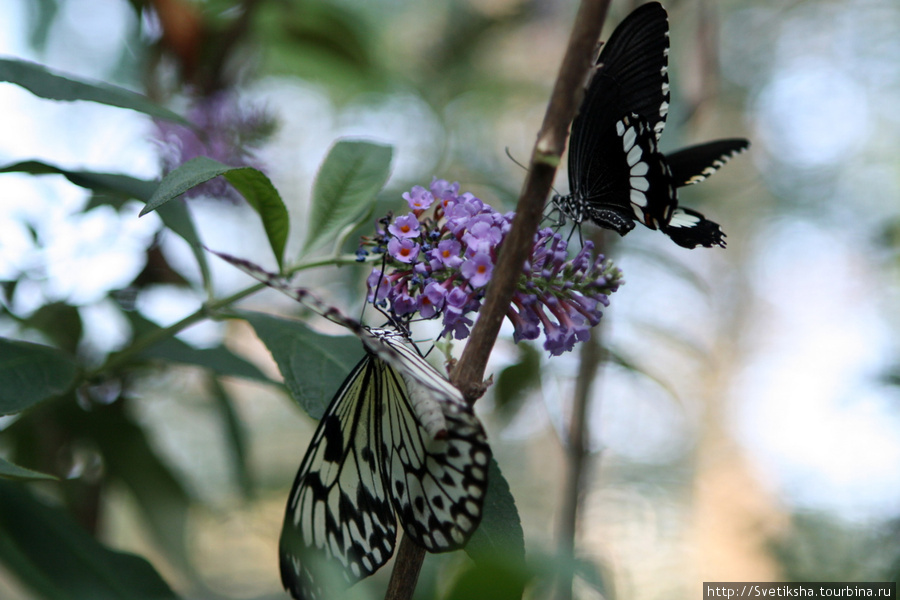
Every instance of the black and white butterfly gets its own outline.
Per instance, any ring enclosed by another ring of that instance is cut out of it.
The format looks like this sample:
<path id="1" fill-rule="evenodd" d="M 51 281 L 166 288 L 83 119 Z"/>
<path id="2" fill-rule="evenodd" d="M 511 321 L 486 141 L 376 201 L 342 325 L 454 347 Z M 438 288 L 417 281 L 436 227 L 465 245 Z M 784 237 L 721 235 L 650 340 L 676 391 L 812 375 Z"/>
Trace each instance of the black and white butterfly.
<path id="1" fill-rule="evenodd" d="M 652 1 L 637 8 L 616 28 L 600 53 L 579 113 L 572 124 L 568 162 L 570 195 L 552 197 L 554 205 L 579 226 L 586 219 L 624 235 L 633 229 L 635 219 L 652 229 L 660 229 L 679 245 L 686 248 L 724 246 L 724 234 L 718 225 L 694 210 L 678 207 L 677 188 L 702 181 L 750 145 L 745 139 L 725 139 L 690 147 L 665 155 L 658 150 L 658 142 L 668 114 L 670 95 L 668 77 L 669 34 L 666 10 L 658 3 Z"/>
<path id="2" fill-rule="evenodd" d="M 288 500 L 279 548 L 282 583 L 295 599 L 309 600 L 334 597 L 320 573 L 335 565 L 348 585 L 376 572 L 394 553 L 398 520 L 407 535 L 431 553 L 462 549 L 481 521 L 491 452 L 482 424 L 460 392 L 409 346 L 408 334 L 394 327 L 369 328 L 319 301 L 315 296 L 250 262 L 220 253 L 215 254 L 357 334 L 367 353 L 346 378 L 323 415 L 296 476 Z"/>

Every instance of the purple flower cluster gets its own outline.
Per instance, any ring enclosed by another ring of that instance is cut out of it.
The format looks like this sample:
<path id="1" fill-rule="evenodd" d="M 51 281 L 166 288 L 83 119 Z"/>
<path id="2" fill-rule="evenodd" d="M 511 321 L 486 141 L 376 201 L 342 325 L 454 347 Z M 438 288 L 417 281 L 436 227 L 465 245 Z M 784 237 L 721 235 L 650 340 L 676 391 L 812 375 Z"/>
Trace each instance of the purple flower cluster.
<path id="1" fill-rule="evenodd" d="M 499 249 L 510 228 L 514 213 L 501 214 L 470 193 L 459 194 L 459 185 L 435 178 L 428 189 L 417 185 L 403 195 L 411 210 L 407 215 L 383 217 L 376 236 L 364 239 L 358 255 L 364 258 L 367 246 L 385 255 L 386 269 L 374 268 L 368 279 L 369 301 L 388 308 L 397 317 L 409 321 L 417 314 L 424 319 L 443 318 L 443 334 L 460 339 L 466 338 L 473 322 L 467 315 L 478 310 L 495 265 Z M 514 340 L 537 339 L 542 329 L 545 335 L 544 348 L 554 355 L 573 349 L 575 343 L 588 338 L 590 329 L 600 321 L 602 307 L 608 306 L 608 297 L 621 283 L 621 272 L 602 256 L 592 257 L 593 245 L 587 241 L 574 258 L 568 259 L 567 242 L 549 228 L 535 234 L 533 248 L 507 315 L 514 326 Z"/>
<path id="2" fill-rule="evenodd" d="M 193 128 L 164 120 L 156 120 L 156 142 L 160 149 L 163 173 L 167 174 L 188 161 L 199 156 L 207 156 L 232 167 L 247 166 L 258 168 L 262 166 L 254 157 L 254 151 L 274 131 L 274 122 L 271 116 L 259 108 L 242 105 L 234 91 L 221 91 L 209 96 L 197 98 L 193 100 L 186 116 Z M 239 200 L 239 195 L 221 176 L 186 191 L 185 197 L 211 196 Z"/>

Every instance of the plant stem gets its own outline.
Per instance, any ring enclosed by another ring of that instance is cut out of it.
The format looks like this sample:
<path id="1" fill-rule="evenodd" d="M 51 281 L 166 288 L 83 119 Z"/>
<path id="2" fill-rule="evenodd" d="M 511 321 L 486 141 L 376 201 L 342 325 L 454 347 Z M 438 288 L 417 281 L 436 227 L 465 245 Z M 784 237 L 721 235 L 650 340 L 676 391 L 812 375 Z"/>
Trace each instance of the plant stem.
<path id="1" fill-rule="evenodd" d="M 534 235 L 543 217 L 544 206 L 551 190 L 557 167 L 560 163 L 571 123 L 583 98 L 583 89 L 610 0 L 582 0 L 531 158 L 530 164 L 517 205 L 510 232 L 503 244 L 477 320 L 461 357 L 451 375 L 451 380 L 471 403 L 483 394 L 485 387 L 483 381 L 487 362 L 532 247 Z M 413 552 L 403 547 L 415 544 L 403 537 L 386 596 L 390 600 L 410 600 L 424 559 L 424 550 Z M 398 570 L 404 580 L 413 580 L 413 585 L 400 588 Z"/>
<path id="2" fill-rule="evenodd" d="M 85 377 L 88 381 L 97 377 L 101 374 L 112 370 L 127 362 L 148 348 L 175 335 L 202 320 L 213 317 L 217 312 L 267 287 L 265 283 L 257 283 L 224 298 L 209 300 L 194 312 L 175 323 L 167 327 L 156 330 L 136 340 L 129 346 L 123 350 L 110 356 L 104 364 L 96 369 L 86 373 Z M 285 276 L 290 276 L 300 271 L 321 266 L 332 265 L 353 264 L 358 262 L 355 255 L 346 255 L 338 257 L 330 257 L 298 264 L 285 270 Z"/>
<path id="3" fill-rule="evenodd" d="M 601 329 L 599 325 L 592 329 L 590 339 L 582 343 L 580 354 L 580 363 L 573 398 L 573 403 L 565 449 L 567 457 L 567 472 L 560 513 L 559 534 L 559 554 L 565 566 L 558 575 L 556 600 L 572 600 L 573 563 L 575 556 L 575 545 L 578 527 L 578 515 L 586 486 L 588 469 L 591 463 L 590 456 L 590 435 L 589 410 L 592 397 L 591 390 L 596 379 L 598 369 L 606 356 L 601 343 Z M 598 231 L 592 237 L 598 252 L 602 253 L 602 234 Z"/>
<path id="4" fill-rule="evenodd" d="M 414 542 L 410 537 L 403 535 L 396 556 L 394 566 L 385 596 L 385 600 L 403 600 L 411 598 L 415 590 L 419 574 L 425 555 L 425 549 Z"/>
<path id="5" fill-rule="evenodd" d="M 452 380 L 469 400 L 477 399 L 484 391 L 483 379 L 486 364 L 519 281 L 523 266 L 530 253 L 534 235 L 539 225 L 565 145 L 570 125 L 583 98 L 584 86 L 610 0 L 582 0 L 533 152 L 510 232 L 503 244 L 487 290 L 485 300 L 464 351 L 452 375 Z"/>

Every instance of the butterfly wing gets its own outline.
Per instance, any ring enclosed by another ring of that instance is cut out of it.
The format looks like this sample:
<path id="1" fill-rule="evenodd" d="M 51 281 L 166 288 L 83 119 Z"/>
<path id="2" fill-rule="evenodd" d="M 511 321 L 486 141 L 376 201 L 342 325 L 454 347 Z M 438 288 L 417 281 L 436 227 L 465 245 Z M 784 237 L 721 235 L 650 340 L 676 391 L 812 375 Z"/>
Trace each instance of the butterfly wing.
<path id="1" fill-rule="evenodd" d="M 666 159 L 670 168 L 675 184 L 680 187 L 697 183 L 709 177 L 734 157 L 743 152 L 749 147 L 749 141 L 745 139 L 733 138 L 735 139 L 723 139 L 688 147 L 666 155 Z"/>
<path id="2" fill-rule="evenodd" d="M 603 172 L 593 183 L 585 198 L 586 214 L 598 225 L 616 230 L 623 235 L 634 226 L 632 221 L 637 220 L 649 228 L 662 230 L 677 244 L 685 248 L 725 246 L 724 234 L 719 226 L 696 211 L 678 206 L 676 183 L 668 158 L 660 153 L 651 126 L 639 119 L 635 114 L 617 121 L 613 133 L 607 134 L 615 140 L 597 155 L 593 168 Z M 628 227 L 623 231 L 619 228 L 623 222 Z"/>
<path id="3" fill-rule="evenodd" d="M 588 132 L 596 121 L 602 126 L 625 115 L 634 114 L 650 125 L 657 139 L 663 130 L 668 112 L 670 96 L 668 74 L 669 37 L 667 14 L 664 8 L 657 2 L 650 2 L 635 9 L 618 25 L 602 48 L 596 62 L 596 67 L 589 83 L 579 117 L 582 121 L 577 129 Z M 573 136 L 576 127 L 573 123 Z"/>
<path id="4" fill-rule="evenodd" d="M 345 582 L 352 583 L 375 572 L 393 554 L 396 535 L 396 513 L 407 534 L 429 551 L 440 552 L 462 548 L 480 522 L 487 485 L 487 467 L 491 454 L 483 427 L 459 391 L 405 343 L 407 337 L 394 329 L 370 329 L 321 302 L 313 294 L 248 261 L 217 252 L 218 256 L 359 335 L 368 353 L 343 383 L 320 423 L 297 475 L 289 497 L 280 544 L 282 582 L 295 598 L 306 600 L 327 597 L 317 575 L 331 563 L 342 565 Z"/>
<path id="5" fill-rule="evenodd" d="M 707 219 L 698 212 L 687 208 L 679 207 L 674 210 L 670 219 L 662 229 L 674 242 L 680 246 L 691 249 L 698 246 L 711 247 L 716 246 L 725 247 L 725 235 L 718 224 Z"/>
<path id="6" fill-rule="evenodd" d="M 623 235 L 634 227 L 634 220 L 640 221 L 654 230 L 667 221 L 675 202 L 674 189 L 671 185 L 664 159 L 658 151 L 655 136 L 650 126 L 635 115 L 631 115 L 614 122 L 604 134 L 607 143 L 599 147 L 587 164 L 590 181 L 583 193 L 586 215 L 599 226 L 612 229 Z"/>
<path id="7" fill-rule="evenodd" d="M 283 585 L 297 599 L 309 600 L 329 597 L 323 590 L 320 574 L 331 565 L 340 564 L 346 584 L 351 584 L 373 573 L 392 556 L 396 538 L 396 521 L 383 476 L 382 461 L 378 456 L 382 401 L 382 373 L 384 363 L 368 353 L 344 381 L 322 418 L 299 469 L 289 496 L 279 547 L 280 566 Z"/>
<path id="8" fill-rule="evenodd" d="M 615 147 L 616 124 L 624 117 L 634 115 L 649 127 L 656 141 L 663 129 L 669 106 L 668 61 L 668 24 L 666 12 L 660 4 L 654 2 L 643 5 L 628 15 L 614 31 L 600 53 L 581 108 L 572 125 L 569 147 L 568 170 L 571 193 L 569 197 L 555 197 L 554 203 L 578 224 L 586 217 L 596 220 L 599 225 L 613 229 L 622 235 L 633 229 L 632 214 L 628 199 L 630 192 L 623 185 L 623 174 L 608 163 L 610 158 L 619 159 L 618 152 L 622 145 Z"/>
<path id="9" fill-rule="evenodd" d="M 395 348 L 398 353 L 410 352 L 400 369 L 385 363 L 382 397 L 386 399 L 382 424 L 384 472 L 398 518 L 406 534 L 429 552 L 444 552 L 462 548 L 480 523 L 487 486 L 487 474 L 491 451 L 482 425 L 458 390 L 437 373 L 424 359 L 404 346 L 403 350 Z M 433 434 L 429 425 L 435 421 L 438 412 L 442 427 Z M 395 346 L 400 343 L 394 338 L 385 338 L 385 344 Z"/>

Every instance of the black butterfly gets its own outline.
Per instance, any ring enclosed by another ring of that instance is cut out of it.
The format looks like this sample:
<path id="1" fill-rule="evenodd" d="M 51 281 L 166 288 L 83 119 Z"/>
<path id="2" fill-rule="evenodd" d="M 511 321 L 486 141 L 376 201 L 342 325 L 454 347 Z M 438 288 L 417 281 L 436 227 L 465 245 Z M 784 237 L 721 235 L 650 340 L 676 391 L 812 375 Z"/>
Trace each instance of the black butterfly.
<path id="1" fill-rule="evenodd" d="M 667 13 L 659 3 L 651 2 L 636 9 L 615 29 L 599 56 L 579 114 L 573 122 L 569 149 L 568 170 L 571 192 L 568 196 L 553 196 L 554 205 L 577 224 L 587 220 L 624 235 L 633 229 L 635 219 L 652 229 L 660 229 L 679 245 L 687 248 L 725 246 L 724 234 L 718 225 L 694 210 L 678 207 L 677 188 L 704 180 L 734 156 L 747 148 L 750 142 L 743 139 L 725 139 L 689 147 L 664 156 L 658 149 L 658 140 L 664 128 L 669 106 L 668 60 L 669 42 Z"/>

